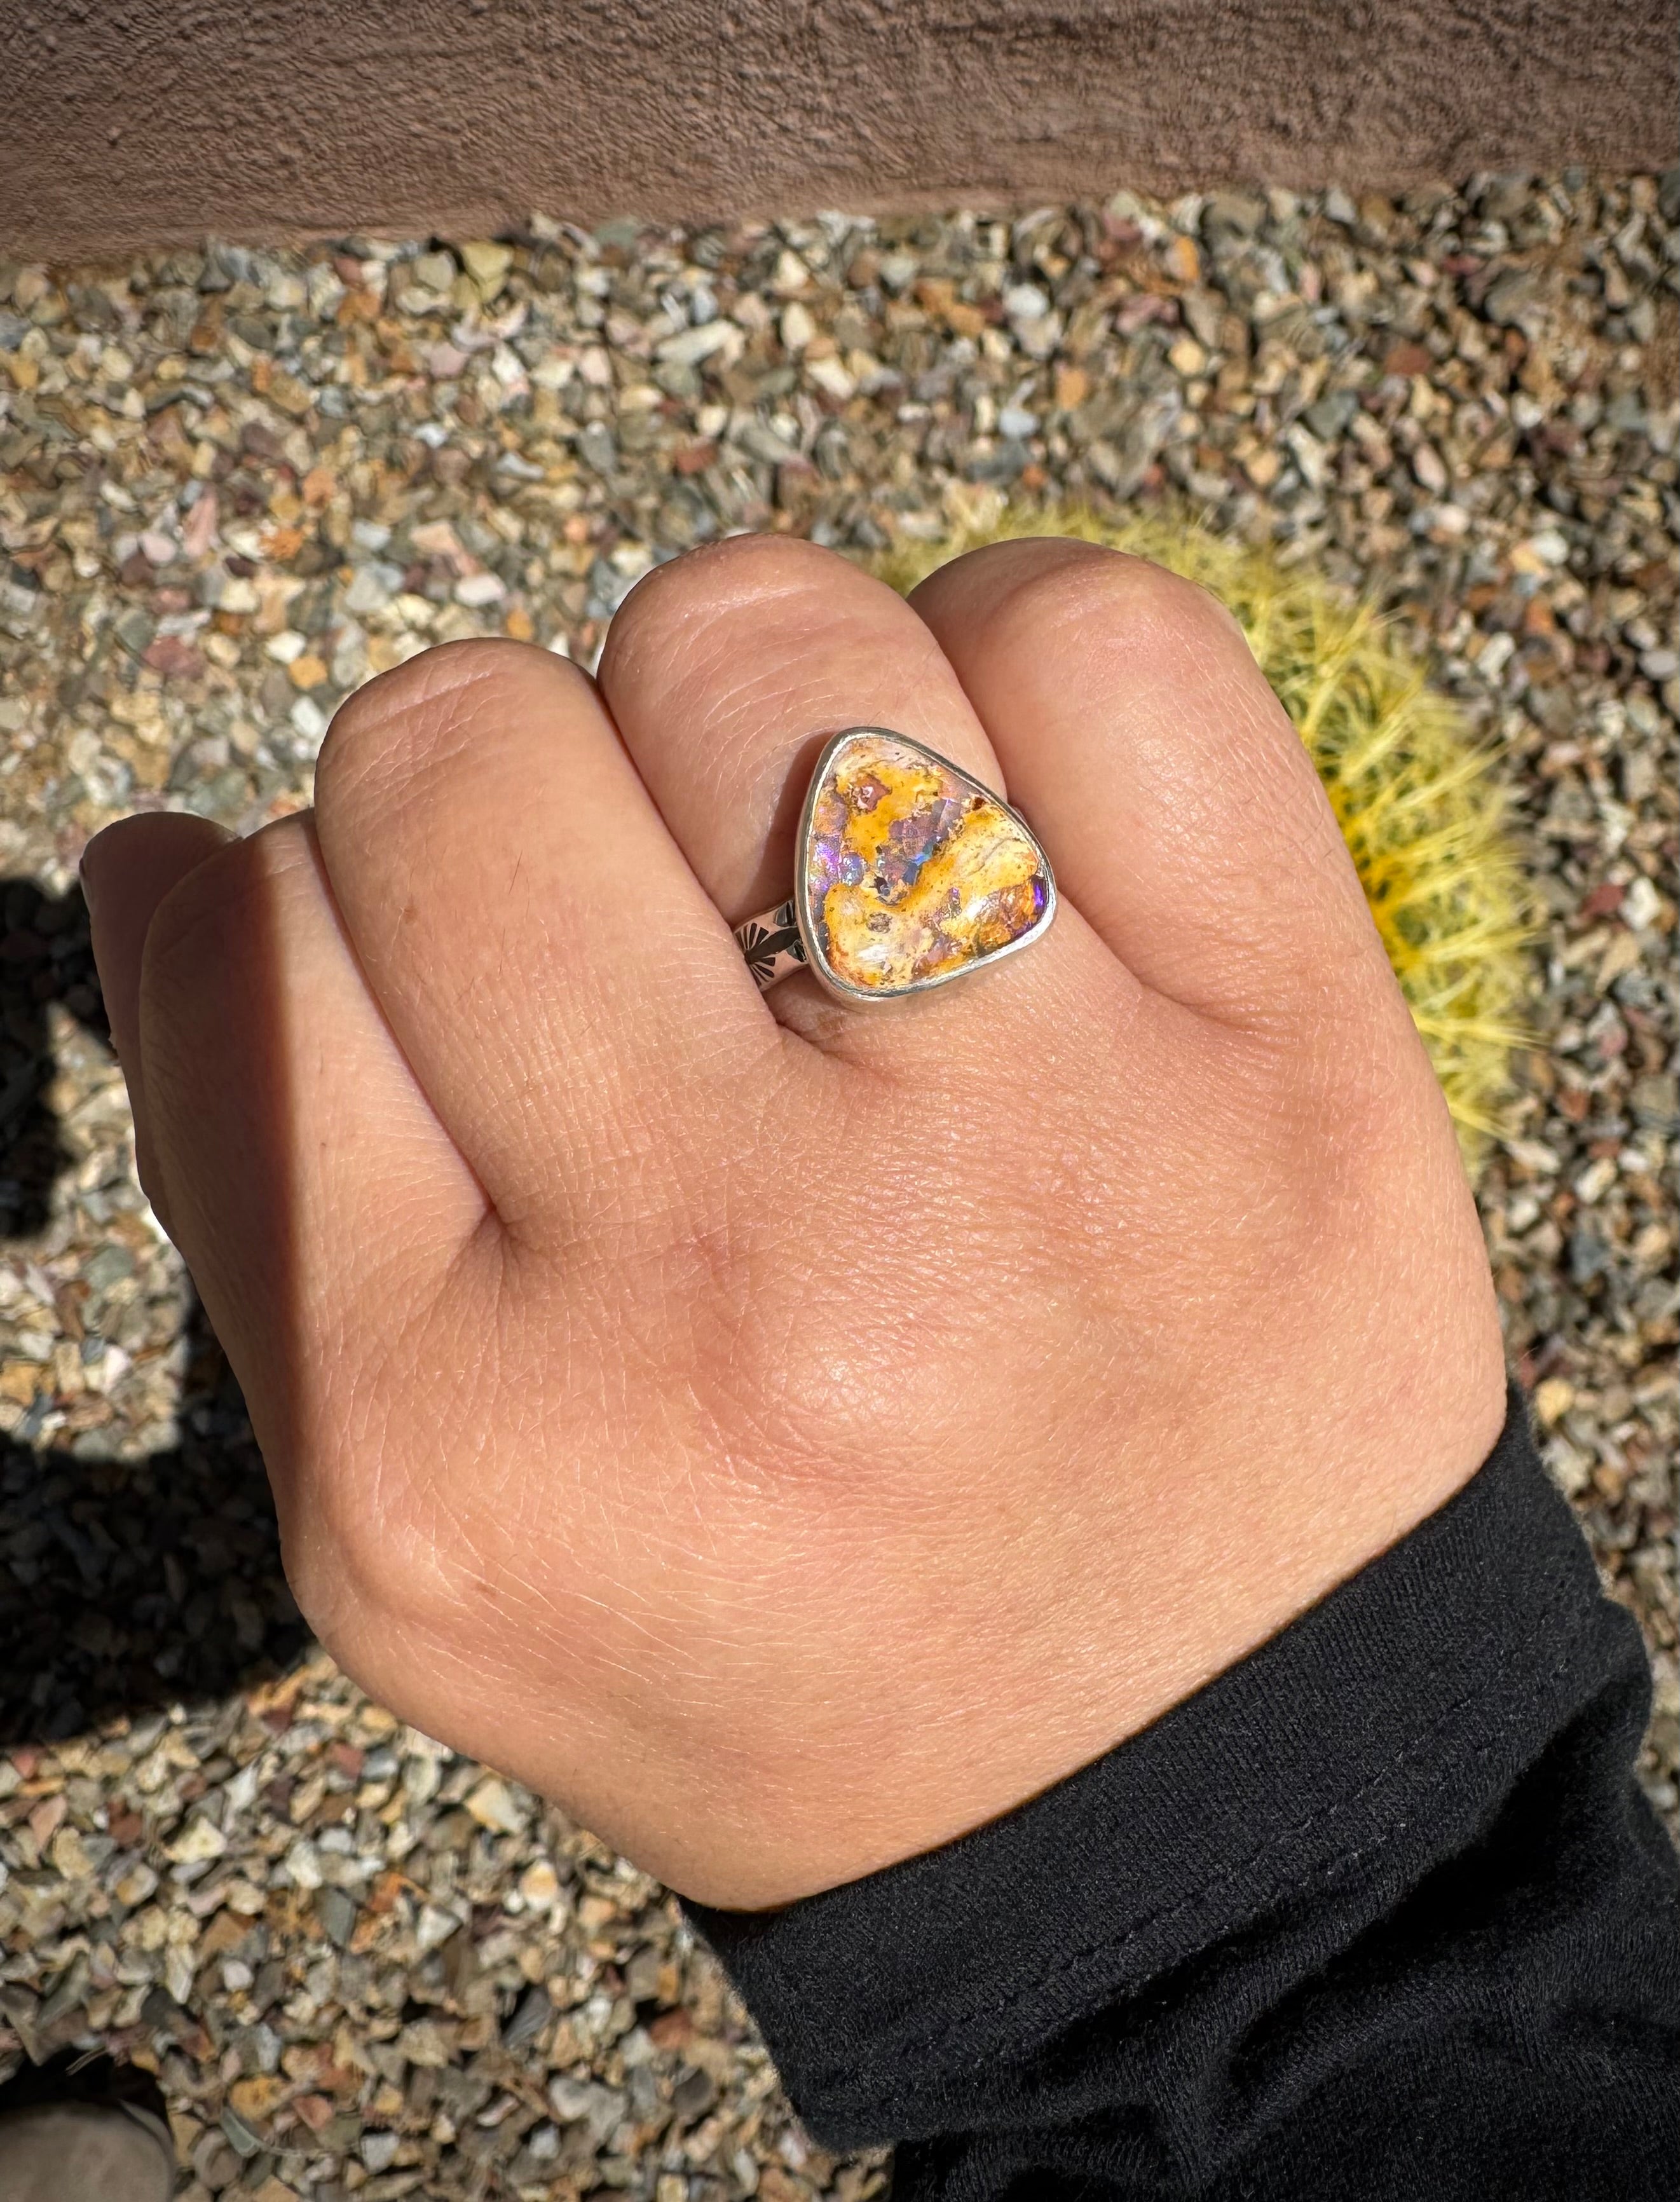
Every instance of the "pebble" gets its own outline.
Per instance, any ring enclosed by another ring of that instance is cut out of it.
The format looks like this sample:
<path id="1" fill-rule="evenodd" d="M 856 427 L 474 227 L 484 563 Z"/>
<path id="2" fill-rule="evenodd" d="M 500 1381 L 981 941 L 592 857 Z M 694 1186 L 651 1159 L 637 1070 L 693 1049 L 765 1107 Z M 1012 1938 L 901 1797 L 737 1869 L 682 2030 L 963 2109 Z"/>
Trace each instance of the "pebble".
<path id="1" fill-rule="evenodd" d="M 500 293 L 514 258 L 510 247 L 497 242 L 472 242 L 463 244 L 459 249 L 463 267 L 476 286 L 481 298 L 488 304 Z"/>
<path id="2" fill-rule="evenodd" d="M 400 1727 L 309 1646 L 280 1573 L 274 1517 L 245 1408 L 135 1181 L 127 1108 L 102 1022 L 74 867 L 88 834 L 134 808 L 198 810 L 244 833 L 304 805 L 331 713 L 361 682 L 438 640 L 504 633 L 593 664 L 610 614 L 641 574 L 687 546 L 744 528 L 799 533 L 864 558 L 1026 500 L 1181 504 L 1383 599 L 1498 751 L 1537 896 L 1537 980 L 1516 1124 L 1477 1186 L 1511 1357 L 1532 1390 L 1548 1462 L 1652 1654 L 1655 1709 L 1641 1776 L 1674 1825 L 1680 1712 L 1675 1552 L 1680 1269 L 1674 887 L 1680 821 L 1676 574 L 1680 405 L 1672 368 L 1680 180 L 1566 174 L 1391 197 L 1235 192 L 994 213 L 581 232 L 541 221 L 505 240 L 171 250 L 99 270 L 0 267 L 0 2075 L 25 2054 L 110 2046 L 160 2072 L 193 2195 L 423 2196 L 869 2196 L 883 2191 L 879 2158 L 830 2159 L 801 2138 L 751 2024 L 663 1893 L 516 1786 Z"/>

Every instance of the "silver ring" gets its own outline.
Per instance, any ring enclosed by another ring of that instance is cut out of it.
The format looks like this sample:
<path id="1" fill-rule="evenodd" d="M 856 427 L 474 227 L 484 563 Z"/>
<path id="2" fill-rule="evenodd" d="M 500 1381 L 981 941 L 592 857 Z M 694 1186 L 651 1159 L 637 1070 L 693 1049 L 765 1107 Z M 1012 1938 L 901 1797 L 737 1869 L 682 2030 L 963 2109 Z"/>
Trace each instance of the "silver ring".
<path id="1" fill-rule="evenodd" d="M 829 991 L 847 1000 L 873 1002 L 921 992 L 996 963 L 1041 938 L 1056 916 L 1057 893 L 1048 858 L 1019 812 L 948 759 L 891 729 L 859 726 L 833 735 L 816 760 L 799 821 L 793 896 L 734 930 L 761 992 L 796 970 L 807 968 Z"/>

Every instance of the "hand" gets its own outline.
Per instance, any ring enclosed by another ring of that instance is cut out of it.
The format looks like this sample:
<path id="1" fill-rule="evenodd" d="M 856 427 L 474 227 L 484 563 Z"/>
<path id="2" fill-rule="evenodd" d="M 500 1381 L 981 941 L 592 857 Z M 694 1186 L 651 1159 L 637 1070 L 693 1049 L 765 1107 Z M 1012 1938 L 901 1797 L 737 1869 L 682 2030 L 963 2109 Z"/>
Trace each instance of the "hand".
<path id="1" fill-rule="evenodd" d="M 836 556 L 792 541 L 737 539 L 681 559 L 645 579 L 615 619 L 598 682 L 540 651 L 487 641 L 434 650 L 358 692 L 332 723 L 309 811 L 234 842 L 203 821 L 154 815 L 108 828 L 86 853 L 97 952 L 136 1116 L 142 1174 L 240 1380 L 274 1485 L 293 1591 L 324 1642 L 367 1689 L 412 1723 L 522 1778 L 682 1892 L 725 1907 L 771 1906 L 938 1844 L 1024 1799 L 1146 1724 L 1398 1538 L 1467 1479 L 1500 1427 L 1503 1365 L 1490 1280 L 1451 1126 L 1306 754 L 1228 616 L 1198 590 L 1145 564 L 1079 544 L 1018 542 L 962 558 L 905 603 Z M 854 722 L 898 727 L 1018 801 L 1050 852 L 1063 905 L 1046 939 L 993 970 L 906 1003 L 845 1005 L 800 974 L 761 998 L 728 929 L 791 890 L 795 817 L 822 736 Z"/>

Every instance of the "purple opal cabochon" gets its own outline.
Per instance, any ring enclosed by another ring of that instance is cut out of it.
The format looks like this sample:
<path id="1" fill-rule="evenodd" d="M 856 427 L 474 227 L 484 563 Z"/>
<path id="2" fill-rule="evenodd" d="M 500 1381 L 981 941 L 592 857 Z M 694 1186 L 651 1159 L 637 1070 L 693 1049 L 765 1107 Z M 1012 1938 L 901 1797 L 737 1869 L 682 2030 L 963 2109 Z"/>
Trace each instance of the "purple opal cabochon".
<path id="1" fill-rule="evenodd" d="M 1049 863 L 1029 827 L 1004 801 L 942 757 L 887 729 L 852 728 L 834 737 L 818 761 L 804 814 L 796 895 L 799 921 L 810 963 L 826 984 L 847 996 L 879 998 L 912 992 L 945 982 L 1026 945 L 1046 930 L 1055 915 L 1056 893 Z"/>

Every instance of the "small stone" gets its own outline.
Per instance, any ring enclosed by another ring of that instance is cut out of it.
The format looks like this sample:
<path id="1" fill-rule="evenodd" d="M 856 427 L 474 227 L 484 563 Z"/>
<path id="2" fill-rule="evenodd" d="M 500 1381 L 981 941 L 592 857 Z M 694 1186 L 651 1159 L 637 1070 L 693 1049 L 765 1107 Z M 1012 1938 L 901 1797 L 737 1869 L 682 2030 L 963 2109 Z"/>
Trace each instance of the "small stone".
<path id="1" fill-rule="evenodd" d="M 492 242 L 469 242 L 458 248 L 463 266 L 486 302 L 495 297 L 503 287 L 513 261 L 513 251 L 506 245 Z"/>
<path id="2" fill-rule="evenodd" d="M 509 1786 L 493 1775 L 480 1782 L 466 1799 L 466 1810 L 480 1825 L 494 1832 L 510 1834 L 522 1834 L 529 1822 L 529 1809 L 516 1796 Z"/>
<path id="3" fill-rule="evenodd" d="M 552 1865 L 547 1859 L 539 1859 L 525 1869 L 517 1883 L 519 1893 L 528 1908 L 540 1911 L 551 1910 L 560 1899 L 562 1886 Z"/>
<path id="4" fill-rule="evenodd" d="M 372 563 L 357 568 L 344 596 L 345 610 L 359 617 L 384 609 L 401 585 L 402 576 L 400 569 Z"/>
<path id="5" fill-rule="evenodd" d="M 579 456 L 597 474 L 608 477 L 616 471 L 618 457 L 616 443 L 610 430 L 602 422 L 591 421 L 580 433 L 576 440 Z"/>
<path id="6" fill-rule="evenodd" d="M 378 2173 L 387 2170 L 394 2161 L 400 2141 L 400 2134 L 392 2129 L 364 2132 L 357 2146 L 357 2152 L 363 2164 L 370 2172 Z"/>
<path id="7" fill-rule="evenodd" d="M 415 281 L 433 292 L 445 295 L 451 290 L 458 272 L 455 259 L 450 252 L 439 250 L 419 255 L 410 263 L 410 272 Z"/>
<path id="8" fill-rule="evenodd" d="M 805 369 L 806 376 L 829 397 L 841 405 L 850 401 L 857 389 L 857 380 L 840 360 L 831 357 L 806 360 Z"/>
<path id="9" fill-rule="evenodd" d="M 119 1901 L 130 1910 L 137 1909 L 154 1893 L 157 1886 L 157 1877 L 151 1869 L 141 1861 L 114 1883 L 113 1893 Z"/>
<path id="10" fill-rule="evenodd" d="M 717 2089 L 715 2082 L 706 2071 L 696 2069 L 689 2070 L 673 2089 L 672 2105 L 678 2117 L 687 2123 L 703 2117 L 716 2101 Z"/>
<path id="11" fill-rule="evenodd" d="M 64 1827 L 53 1837 L 50 1848 L 50 1861 L 55 1869 L 67 1880 L 87 1879 L 93 1870 L 92 1863 L 80 1834 L 74 1828 Z"/>
<path id="12" fill-rule="evenodd" d="M 423 2068 L 439 2069 L 451 2063 L 454 2046 L 438 2021 L 416 2019 L 402 2028 L 396 2040 L 398 2052 L 409 2063 Z"/>
<path id="13" fill-rule="evenodd" d="M 1502 276 L 1488 289 L 1484 309 L 1488 319 L 1501 326 L 1515 326 L 1533 305 L 1538 295 L 1538 280 L 1530 270 L 1520 270 Z"/>
<path id="14" fill-rule="evenodd" d="M 501 2040 L 504 2049 L 514 2050 L 523 2046 L 539 2035 L 554 2016 L 554 2007 L 545 1990 L 539 1985 L 526 1991 L 502 2029 Z"/>
<path id="15" fill-rule="evenodd" d="M 719 356 L 737 356 L 743 345 L 742 332 L 734 322 L 719 318 L 704 325 L 687 328 L 662 341 L 656 348 L 656 357 L 673 365 L 694 366 Z"/>
<path id="16" fill-rule="evenodd" d="M 324 1886 L 315 1893 L 315 1909 L 329 1940 L 342 1950 L 350 1945 L 357 1917 L 357 1905 L 347 1892 L 336 1887 Z"/>
<path id="17" fill-rule="evenodd" d="M 207 556 L 216 538 L 219 512 L 217 495 L 214 489 L 205 487 L 194 502 L 182 532 L 182 551 L 189 559 L 199 560 Z"/>
<path id="18" fill-rule="evenodd" d="M 1429 444 L 1420 445 L 1413 456 L 1412 468 L 1419 484 L 1433 495 L 1440 496 L 1447 488 L 1448 474 L 1440 455 Z"/>
<path id="19" fill-rule="evenodd" d="M 1199 281 L 1201 272 L 1201 256 L 1194 240 L 1186 234 L 1172 237 L 1166 248 L 1164 256 L 1169 273 L 1182 285 L 1194 285 Z"/>
<path id="20" fill-rule="evenodd" d="M 1576 1393 L 1574 1386 L 1565 1378 L 1549 1378 L 1536 1386 L 1533 1395 L 1536 1412 L 1543 1427 L 1548 1430 L 1553 1428 L 1574 1404 Z"/>
<path id="21" fill-rule="evenodd" d="M 227 1848 L 227 1838 L 211 1821 L 201 1815 L 192 1818 L 182 1834 L 165 1848 L 165 1855 L 177 1864 L 202 1863 L 221 1857 Z"/>
<path id="22" fill-rule="evenodd" d="M 1090 392 L 1090 377 L 1084 368 L 1062 362 L 1056 368 L 1053 386 L 1054 403 L 1059 410 L 1073 411 L 1083 404 Z"/>
<path id="23" fill-rule="evenodd" d="M 318 749 L 328 725 L 327 716 L 309 695 L 299 695 L 287 715 L 291 725 L 304 743 L 311 754 Z"/>
<path id="24" fill-rule="evenodd" d="M 271 403 L 293 419 L 302 419 L 312 410 L 315 397 L 311 388 L 299 378 L 284 370 L 277 370 L 271 377 L 267 394 Z"/>
<path id="25" fill-rule="evenodd" d="M 0 1364 L 0 1398 L 8 1398 L 26 1406 L 32 1404 L 42 1385 L 42 1371 L 33 1362 L 14 1360 Z"/>
<path id="26" fill-rule="evenodd" d="M 1432 356 L 1426 347 L 1414 341 L 1403 339 L 1388 348 L 1382 364 L 1386 374 L 1406 377 L 1428 376 L 1435 364 Z"/>
<path id="27" fill-rule="evenodd" d="M 622 2093 L 598 2083 L 562 2074 L 549 2081 L 548 2100 L 558 2121 L 568 2125 L 586 2122 L 598 2146 L 611 2134 L 624 2114 L 625 2099 Z"/>
<path id="28" fill-rule="evenodd" d="M 495 573 L 486 570 L 464 576 L 455 585 L 454 594 L 457 602 L 470 608 L 478 609 L 504 601 L 507 593 L 506 586 Z"/>
<path id="29" fill-rule="evenodd" d="M 221 2128 L 229 2146 L 239 2158 L 247 2159 L 259 2153 L 262 2146 L 261 2137 L 230 2103 L 221 2110 L 220 2119 Z"/>
<path id="30" fill-rule="evenodd" d="M 78 1952 L 58 1978 L 34 2014 L 34 2023 L 44 2034 L 81 2010 L 87 1993 L 91 1969 L 85 1952 Z"/>
<path id="31" fill-rule="evenodd" d="M 147 645 L 143 654 L 144 663 L 167 679 L 193 680 L 204 674 L 203 656 L 185 638 L 174 634 L 159 634 Z"/>
<path id="32" fill-rule="evenodd" d="M 280 2075 L 259 2074 L 234 2082 L 229 2087 L 227 2100 L 235 2112 L 253 2128 L 268 2119 L 288 2092 L 288 2081 Z"/>
<path id="33" fill-rule="evenodd" d="M 1612 1157 L 1604 1156 L 1596 1159 L 1576 1179 L 1573 1188 L 1577 1199 L 1584 1207 L 1597 1204 L 1615 1181 L 1617 1175 L 1617 1163 Z"/>
<path id="34" fill-rule="evenodd" d="M 1637 1122 L 1665 1133 L 1680 1130 L 1680 1078 L 1671 1073 L 1655 1073 L 1645 1075 L 1635 1081 L 1630 1091 L 1630 1104 Z"/>
<path id="35" fill-rule="evenodd" d="M 423 1956 L 441 1946 L 458 1931 L 460 1923 L 453 1913 L 436 1906 L 427 1905 L 421 1906 L 416 1925 L 416 1940 L 419 1953 Z"/>
<path id="36" fill-rule="evenodd" d="M 83 1266 L 81 1277 L 96 1296 L 120 1280 L 133 1275 L 135 1272 L 134 1257 L 127 1247 L 118 1242 L 102 1246 Z"/>
<path id="37" fill-rule="evenodd" d="M 1265 201 L 1251 195 L 1217 191 L 1209 196 L 1202 209 L 1202 222 L 1211 231 L 1223 230 L 1244 238 L 1251 238 L 1264 222 L 1267 211 Z"/>
<path id="38" fill-rule="evenodd" d="M 324 1886 L 320 1855 L 315 1847 L 307 1838 L 300 1836 L 292 1843 L 285 1854 L 284 1863 L 292 1886 L 312 1893 Z"/>
<path id="39" fill-rule="evenodd" d="M 1331 393 L 1319 399 L 1308 408 L 1305 416 L 1307 425 L 1316 437 L 1325 442 L 1332 442 L 1344 433 L 1359 410 L 1359 400 L 1356 393 L 1349 389 Z"/>

